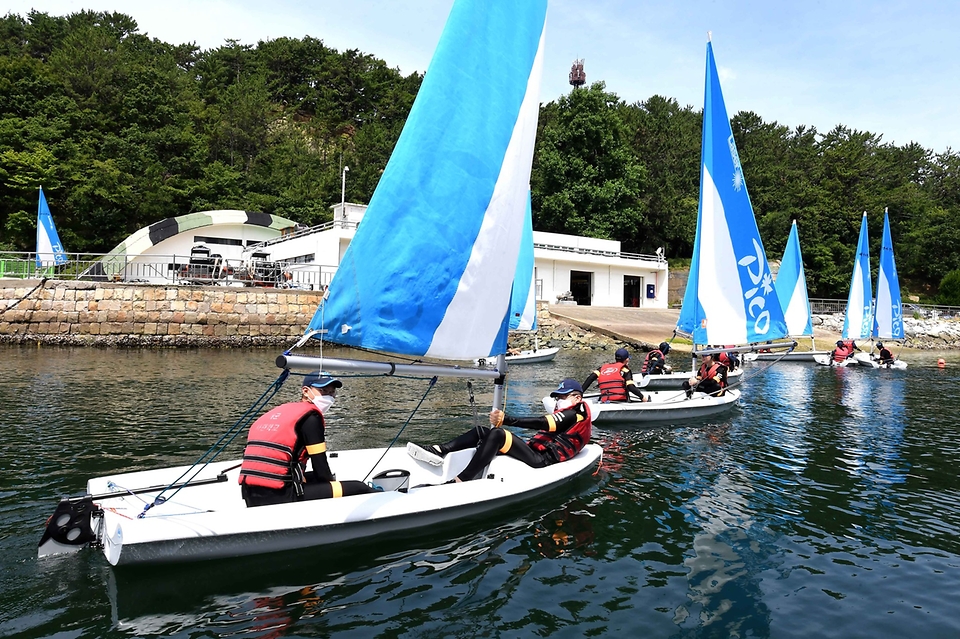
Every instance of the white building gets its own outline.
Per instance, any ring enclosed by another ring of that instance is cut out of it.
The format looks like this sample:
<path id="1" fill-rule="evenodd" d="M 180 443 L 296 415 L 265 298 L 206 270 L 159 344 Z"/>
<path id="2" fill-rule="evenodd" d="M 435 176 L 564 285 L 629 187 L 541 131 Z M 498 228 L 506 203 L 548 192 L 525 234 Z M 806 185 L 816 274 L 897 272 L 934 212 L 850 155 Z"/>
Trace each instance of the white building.
<path id="1" fill-rule="evenodd" d="M 240 276 L 232 273 L 242 264 L 270 262 L 279 263 L 283 272 L 291 274 L 291 282 L 299 286 L 315 288 L 328 284 L 336 271 L 365 213 L 366 205 L 349 204 L 333 206 L 334 222 L 311 228 L 303 228 L 284 218 L 240 211 L 218 211 L 171 218 L 135 233 L 104 259 L 103 272 L 108 275 L 124 272 L 124 279 L 163 282 L 178 274 L 182 280 L 201 282 L 203 277 L 183 277 L 184 273 L 197 274 L 188 268 L 191 251 L 201 244 L 231 267 L 230 275 L 212 274 L 217 283 L 241 283 Z M 636 307 L 667 308 L 668 264 L 662 255 L 642 255 L 622 253 L 618 241 L 534 231 L 534 258 L 538 300 L 555 303 L 569 295 L 577 304 L 607 307 Z"/>

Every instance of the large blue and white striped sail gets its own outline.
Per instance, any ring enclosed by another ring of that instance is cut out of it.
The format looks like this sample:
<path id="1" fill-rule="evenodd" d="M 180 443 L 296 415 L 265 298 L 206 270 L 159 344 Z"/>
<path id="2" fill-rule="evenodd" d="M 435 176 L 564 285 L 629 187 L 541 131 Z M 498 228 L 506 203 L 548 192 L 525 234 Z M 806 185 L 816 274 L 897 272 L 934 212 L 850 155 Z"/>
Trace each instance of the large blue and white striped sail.
<path id="1" fill-rule="evenodd" d="M 813 336 L 812 319 L 799 240 L 796 220 L 794 220 L 775 283 L 777 294 L 781 304 L 789 336 Z"/>
<path id="2" fill-rule="evenodd" d="M 885 208 L 884 223 L 878 278 L 873 331 L 872 335 L 877 338 L 901 340 L 905 339 L 901 296 L 893 249 L 889 223 L 888 212 Z"/>
<path id="3" fill-rule="evenodd" d="M 47 266 L 66 264 L 68 260 L 59 237 L 48 205 L 41 187 L 39 193 L 36 246 L 36 268 L 41 269 Z"/>
<path id="4" fill-rule="evenodd" d="M 511 299 L 509 329 L 521 331 L 534 331 L 537 327 L 535 271 L 532 220 L 532 210 L 529 192 L 528 194 L 521 245 L 515 274 Z"/>
<path id="5" fill-rule="evenodd" d="M 744 344 L 779 339 L 788 333 L 748 194 L 722 94 L 711 42 L 708 41 L 703 125 L 700 201 L 693 257 L 677 330 L 690 335 L 696 345 Z"/>
<path id="6" fill-rule="evenodd" d="M 384 352 L 449 359 L 471 359 L 505 353 L 512 285 L 519 254 L 537 124 L 547 0 L 456 0 L 409 117 L 359 227 L 329 287 L 329 297 L 317 311 L 308 330 L 328 329 L 322 339 Z"/>
<path id="7" fill-rule="evenodd" d="M 871 336 L 873 326 L 872 301 L 872 292 L 867 223 L 867 214 L 865 211 L 862 218 L 856 258 L 855 259 L 842 334 L 843 339 L 864 339 Z"/>

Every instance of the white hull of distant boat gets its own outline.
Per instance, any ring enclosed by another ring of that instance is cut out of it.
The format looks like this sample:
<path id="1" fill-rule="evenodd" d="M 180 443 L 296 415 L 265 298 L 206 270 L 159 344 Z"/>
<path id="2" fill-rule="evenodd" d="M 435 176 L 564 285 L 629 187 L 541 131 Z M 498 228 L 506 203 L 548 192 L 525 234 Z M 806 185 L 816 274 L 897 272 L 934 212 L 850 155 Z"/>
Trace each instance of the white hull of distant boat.
<path id="1" fill-rule="evenodd" d="M 640 386 L 652 391 L 671 390 L 681 389 L 683 384 L 691 378 L 696 376 L 696 372 L 687 371 L 656 375 L 642 375 L 643 382 Z M 732 384 L 740 379 L 743 372 L 742 368 L 738 368 L 728 372 L 728 384 Z"/>
<path id="2" fill-rule="evenodd" d="M 584 398 L 589 405 L 593 424 L 599 426 L 626 426 L 650 423 L 657 424 L 684 422 L 706 418 L 719 414 L 731 408 L 739 402 L 740 391 L 736 389 L 727 389 L 723 395 L 718 397 L 698 392 L 694 392 L 691 398 L 687 398 L 685 392 L 668 391 L 647 393 L 652 400 L 648 402 L 635 401 L 603 403 L 599 402 L 599 394 L 587 394 Z M 548 396 L 542 399 L 543 406 L 551 413 L 554 409 L 555 399 Z"/>
<path id="3" fill-rule="evenodd" d="M 363 479 L 362 474 L 377 463 L 373 476 L 384 470 L 409 471 L 409 490 L 405 493 L 394 490 L 354 496 L 247 508 L 240 494 L 238 461 L 217 462 L 206 467 L 201 475 L 167 501 L 150 509 L 142 519 L 137 517 L 159 492 L 159 487 L 179 479 L 187 466 L 106 476 L 89 480 L 86 491 L 93 496 L 95 545 L 100 546 L 110 564 L 119 565 L 183 562 L 252 555 L 327 545 L 391 533 L 404 533 L 484 513 L 503 506 L 541 495 L 596 469 L 603 449 L 591 443 L 572 459 L 537 470 L 507 456 L 497 456 L 479 480 L 443 485 L 463 469 L 475 451 L 462 451 L 446 456 L 443 466 L 432 466 L 409 457 L 404 449 L 393 449 L 377 464 L 385 449 L 344 450 L 329 460 L 339 480 Z M 79 548 L 51 541 L 39 549 L 40 556 L 75 550 Z M 144 487 L 154 487 L 154 492 L 137 492 Z M 415 488 L 420 484 L 441 484 Z"/>
<path id="4" fill-rule="evenodd" d="M 880 368 L 902 370 L 907 369 L 907 363 L 900 360 L 895 360 L 891 363 L 885 364 L 880 363 L 879 359 L 871 354 L 863 353 L 859 353 L 855 355 L 854 359 L 858 365 L 870 368 Z"/>
<path id="5" fill-rule="evenodd" d="M 831 357 L 831 351 L 795 351 L 787 353 L 749 353 L 742 355 L 745 362 L 755 361 L 771 361 L 794 362 L 816 362 L 818 357 Z"/>
<path id="6" fill-rule="evenodd" d="M 552 347 L 533 350 L 524 350 L 515 355 L 507 355 L 505 359 L 508 364 L 528 364 L 548 362 L 554 359 L 560 349 L 559 347 Z M 493 366 L 496 364 L 496 358 L 482 358 L 474 361 L 477 366 L 484 366 L 488 365 Z"/>
<path id="7" fill-rule="evenodd" d="M 849 358 L 839 362 L 834 362 L 831 352 L 830 353 L 815 355 L 814 360 L 818 365 L 840 367 L 859 366 L 859 363 L 853 358 Z"/>

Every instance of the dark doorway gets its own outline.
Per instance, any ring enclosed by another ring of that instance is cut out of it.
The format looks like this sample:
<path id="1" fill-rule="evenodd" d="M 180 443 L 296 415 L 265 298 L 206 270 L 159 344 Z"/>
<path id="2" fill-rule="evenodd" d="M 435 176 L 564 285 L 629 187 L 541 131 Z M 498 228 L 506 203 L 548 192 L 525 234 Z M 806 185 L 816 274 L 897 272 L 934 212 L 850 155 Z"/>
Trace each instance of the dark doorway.
<path id="1" fill-rule="evenodd" d="M 637 276 L 630 276 L 624 276 L 624 296 L 623 307 L 640 307 L 642 303 L 643 283 L 643 277 Z"/>
<path id="2" fill-rule="evenodd" d="M 590 306 L 592 297 L 592 272 L 571 271 L 570 278 L 570 290 L 577 304 L 581 306 Z"/>

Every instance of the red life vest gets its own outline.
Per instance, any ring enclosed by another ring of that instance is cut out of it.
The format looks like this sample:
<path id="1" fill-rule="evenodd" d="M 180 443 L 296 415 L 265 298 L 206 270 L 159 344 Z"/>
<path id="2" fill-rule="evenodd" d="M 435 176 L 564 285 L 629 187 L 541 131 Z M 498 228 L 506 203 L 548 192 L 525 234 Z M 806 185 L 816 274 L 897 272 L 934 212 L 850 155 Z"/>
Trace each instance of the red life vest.
<path id="1" fill-rule="evenodd" d="M 709 369 L 706 368 L 706 364 L 702 364 L 698 372 L 698 376 L 701 380 L 712 379 L 719 374 L 719 368 L 721 364 L 717 362 L 713 362 Z M 723 388 L 727 385 L 721 380 L 716 380 L 721 388 Z"/>
<path id="2" fill-rule="evenodd" d="M 599 369 L 598 382 L 602 402 L 621 401 L 626 401 L 627 397 L 626 386 L 623 378 L 621 372 L 625 365 L 622 361 L 609 364 L 605 364 Z"/>
<path id="3" fill-rule="evenodd" d="M 647 353 L 641 368 L 641 374 L 648 374 L 652 367 L 654 359 L 661 361 L 665 358 L 663 354 L 659 349 L 655 349 Z"/>
<path id="4" fill-rule="evenodd" d="M 240 484 L 277 489 L 281 489 L 294 482 L 293 468 L 296 462 L 302 467 L 308 457 L 304 446 L 298 444 L 297 424 L 311 412 L 323 416 L 312 403 L 304 402 L 285 403 L 259 417 L 250 428 L 246 447 L 244 451 L 239 480 Z"/>
<path id="5" fill-rule="evenodd" d="M 535 434 L 528 443 L 529 447 L 539 452 L 553 451 L 558 461 L 565 461 L 572 458 L 590 441 L 592 434 L 592 419 L 589 406 L 586 402 L 580 402 L 586 416 L 576 424 L 562 433 L 550 433 L 542 431 Z M 563 411 L 557 411 L 555 416 Z"/>
<path id="6" fill-rule="evenodd" d="M 843 346 L 839 346 L 833 350 L 833 362 L 842 362 L 848 358 L 853 352 L 853 349 L 850 342 L 844 342 Z"/>

